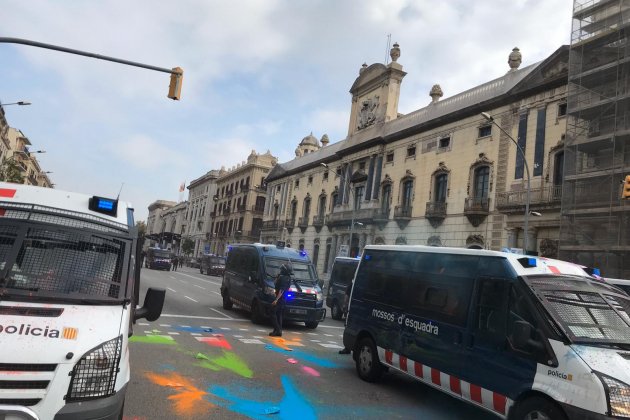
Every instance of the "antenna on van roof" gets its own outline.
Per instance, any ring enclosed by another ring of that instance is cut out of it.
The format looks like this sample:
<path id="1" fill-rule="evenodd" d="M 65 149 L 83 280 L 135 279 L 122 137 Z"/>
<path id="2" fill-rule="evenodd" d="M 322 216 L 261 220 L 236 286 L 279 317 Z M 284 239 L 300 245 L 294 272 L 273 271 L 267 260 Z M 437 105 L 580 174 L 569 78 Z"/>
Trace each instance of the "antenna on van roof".
<path id="1" fill-rule="evenodd" d="M 117 196 L 116 199 L 117 201 L 119 198 L 124 185 L 124 181 L 121 185 L 121 187 Z"/>

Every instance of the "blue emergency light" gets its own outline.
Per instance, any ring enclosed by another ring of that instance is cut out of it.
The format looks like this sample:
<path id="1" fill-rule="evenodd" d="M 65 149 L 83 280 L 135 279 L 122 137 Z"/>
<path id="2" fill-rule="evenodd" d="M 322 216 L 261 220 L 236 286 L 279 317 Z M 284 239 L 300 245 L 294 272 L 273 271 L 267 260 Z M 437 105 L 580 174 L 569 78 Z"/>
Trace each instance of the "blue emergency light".
<path id="1" fill-rule="evenodd" d="M 93 211 L 112 216 L 117 217 L 117 209 L 118 201 L 117 199 L 113 199 L 95 196 L 89 199 L 89 209 Z"/>
<path id="2" fill-rule="evenodd" d="M 307 255 L 306 251 L 302 250 L 299 252 L 300 256 L 305 257 Z"/>
<path id="3" fill-rule="evenodd" d="M 519 263 L 525 268 L 532 268 L 537 266 L 537 260 L 538 259 L 529 257 L 518 258 Z"/>

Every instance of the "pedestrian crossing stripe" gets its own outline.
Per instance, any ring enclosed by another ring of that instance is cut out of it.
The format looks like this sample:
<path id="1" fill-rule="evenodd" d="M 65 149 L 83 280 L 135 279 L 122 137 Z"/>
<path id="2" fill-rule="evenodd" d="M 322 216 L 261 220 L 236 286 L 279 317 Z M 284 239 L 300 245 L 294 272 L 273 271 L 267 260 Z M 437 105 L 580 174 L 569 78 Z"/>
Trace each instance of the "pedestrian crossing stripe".
<path id="1" fill-rule="evenodd" d="M 337 349 L 341 349 L 345 347 L 335 344 L 321 343 L 317 343 L 321 346 L 326 348 Z"/>
<path id="2" fill-rule="evenodd" d="M 258 339 L 245 339 L 243 338 L 238 340 L 246 344 L 265 344 L 264 342 Z"/>

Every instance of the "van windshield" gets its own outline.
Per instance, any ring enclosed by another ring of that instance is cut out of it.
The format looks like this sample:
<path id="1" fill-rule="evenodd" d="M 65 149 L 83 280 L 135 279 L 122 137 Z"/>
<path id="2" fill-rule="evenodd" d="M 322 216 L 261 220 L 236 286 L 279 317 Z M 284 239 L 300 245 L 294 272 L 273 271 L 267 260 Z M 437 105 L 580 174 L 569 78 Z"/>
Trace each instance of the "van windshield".
<path id="1" fill-rule="evenodd" d="M 122 280 L 127 278 L 128 266 L 125 262 L 130 255 L 132 242 L 128 234 L 112 229 L 103 229 L 101 225 L 91 222 L 82 222 L 80 227 L 61 226 L 57 223 L 37 223 L 12 221 L 0 216 L 0 298 L 8 298 L 35 300 L 59 300 L 90 304 L 106 304 L 119 302 L 124 298 L 126 291 Z M 77 220 L 65 219 L 76 225 Z M 53 222 L 59 222 L 63 218 L 56 218 Z"/>
<path id="2" fill-rule="evenodd" d="M 298 282 L 311 284 L 317 282 L 317 278 L 312 264 L 302 261 L 290 260 L 293 270 L 292 279 Z M 281 264 L 287 264 L 287 260 L 269 257 L 264 257 L 266 271 L 269 276 L 276 277 L 279 273 Z"/>
<path id="3" fill-rule="evenodd" d="M 149 254 L 156 258 L 170 258 L 171 253 L 172 252 L 168 250 L 156 249 L 149 249 Z"/>
<path id="4" fill-rule="evenodd" d="M 225 257 L 216 257 L 212 256 L 214 257 L 210 257 L 210 263 L 212 264 L 221 265 L 225 265 L 226 261 Z"/>
<path id="5" fill-rule="evenodd" d="M 610 286 L 587 278 L 564 276 L 547 276 L 529 276 L 524 278 L 526 282 L 553 318 L 563 329 L 574 343 L 585 343 L 619 345 L 630 345 L 630 297 Z"/>

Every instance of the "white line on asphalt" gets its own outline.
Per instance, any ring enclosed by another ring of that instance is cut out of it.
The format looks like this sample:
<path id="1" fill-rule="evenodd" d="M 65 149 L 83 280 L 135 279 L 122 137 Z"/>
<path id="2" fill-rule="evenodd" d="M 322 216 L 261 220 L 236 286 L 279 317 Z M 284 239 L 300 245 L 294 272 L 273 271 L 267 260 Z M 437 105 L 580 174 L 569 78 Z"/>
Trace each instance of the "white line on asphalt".
<path id="1" fill-rule="evenodd" d="M 186 298 L 194 302 L 198 303 L 198 301 L 194 299 L 187 296 L 183 296 Z"/>
<path id="2" fill-rule="evenodd" d="M 203 287 L 198 285 L 193 285 L 196 287 L 200 288 L 204 290 L 207 290 Z"/>
<path id="3" fill-rule="evenodd" d="M 174 280 L 175 280 L 177 279 L 173 276 L 169 275 L 170 278 Z"/>
<path id="4" fill-rule="evenodd" d="M 220 311 L 213 308 L 209 308 L 209 309 L 218 313 L 221 315 L 222 315 L 228 318 L 229 319 L 233 319 L 233 318 L 226 314 Z"/>
<path id="5" fill-rule="evenodd" d="M 169 324 L 159 324 L 160 327 L 171 327 L 171 325 Z"/>
<path id="6" fill-rule="evenodd" d="M 177 314 L 165 314 L 163 313 L 159 316 L 164 317 L 184 318 L 193 319 L 197 319 L 212 320 L 217 321 L 215 320 L 232 321 L 249 321 L 249 319 L 237 318 L 212 317 L 202 316 L 183 315 Z M 225 328 L 225 329 L 229 330 L 229 328 Z"/>
<path id="7" fill-rule="evenodd" d="M 221 296 L 221 293 L 214 291 L 210 291 L 213 293 L 217 295 Z"/>
<path id="8" fill-rule="evenodd" d="M 173 335 L 178 335 L 181 333 L 177 332 L 169 332 L 166 334 Z"/>
<path id="9" fill-rule="evenodd" d="M 169 290 L 175 293 L 176 293 L 176 290 L 173 289 L 169 287 L 167 287 L 168 289 Z"/>
<path id="10" fill-rule="evenodd" d="M 199 278 L 198 277 L 183 273 L 177 273 L 191 278 L 192 278 L 196 280 L 210 283 L 216 285 L 220 286 L 221 284 L 220 282 L 216 282 Z"/>

